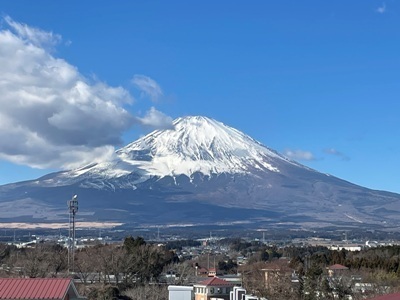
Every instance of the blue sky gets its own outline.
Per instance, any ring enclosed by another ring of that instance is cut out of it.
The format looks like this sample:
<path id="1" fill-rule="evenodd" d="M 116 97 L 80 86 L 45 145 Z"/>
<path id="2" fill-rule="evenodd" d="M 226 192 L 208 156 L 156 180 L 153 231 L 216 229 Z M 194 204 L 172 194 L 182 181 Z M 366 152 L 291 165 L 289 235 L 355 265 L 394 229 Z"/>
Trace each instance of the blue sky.
<path id="1" fill-rule="evenodd" d="M 113 150 L 156 128 L 161 128 L 177 117 L 188 115 L 206 115 L 238 129 L 276 150 L 312 168 L 366 187 L 400 193 L 399 168 L 400 141 L 399 137 L 400 119 L 400 3 L 396 1 L 293 1 L 140 1 L 2 1 L 0 5 L 0 65 L 3 74 L 0 78 L 0 168 L 0 184 L 36 178 L 49 172 L 74 166 L 111 155 Z"/>

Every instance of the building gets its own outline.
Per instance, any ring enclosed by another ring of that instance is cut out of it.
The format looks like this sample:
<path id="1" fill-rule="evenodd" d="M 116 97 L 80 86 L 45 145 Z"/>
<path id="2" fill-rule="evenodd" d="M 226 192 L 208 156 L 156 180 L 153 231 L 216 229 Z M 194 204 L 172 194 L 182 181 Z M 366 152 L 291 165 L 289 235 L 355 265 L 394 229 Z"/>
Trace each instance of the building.
<path id="1" fill-rule="evenodd" d="M 368 299 L 369 300 L 396 300 L 400 299 L 400 293 L 396 293 L 392 294 L 388 294 L 372 298 Z"/>
<path id="2" fill-rule="evenodd" d="M 217 270 L 216 268 L 208 268 L 199 267 L 197 264 L 195 267 L 196 271 L 195 271 L 196 276 L 207 277 L 214 277 L 218 275 Z"/>
<path id="3" fill-rule="evenodd" d="M 208 269 L 201 267 L 200 268 L 196 266 L 196 276 L 200 276 L 207 277 L 209 273 Z"/>
<path id="4" fill-rule="evenodd" d="M 327 270 L 330 277 L 337 276 L 341 276 L 345 274 L 346 274 L 349 269 L 349 268 L 346 267 L 340 264 L 336 264 L 326 267 Z"/>
<path id="5" fill-rule="evenodd" d="M 363 247 L 363 245 L 355 244 L 345 244 L 343 245 L 333 245 L 329 247 L 330 250 L 334 250 L 339 251 L 344 250 L 342 249 L 349 251 L 361 251 Z"/>
<path id="6" fill-rule="evenodd" d="M 298 278 L 296 274 L 294 269 L 290 268 L 288 265 L 288 260 L 275 260 L 277 261 L 267 263 L 263 269 L 260 270 L 264 273 L 264 281 L 265 285 L 268 289 L 272 289 L 276 283 L 289 278 L 292 283 L 298 283 Z"/>
<path id="7" fill-rule="evenodd" d="M 193 287 L 189 286 L 174 286 L 170 285 L 169 287 L 168 285 L 169 296 L 169 300 L 192 300 L 193 298 Z"/>
<path id="8" fill-rule="evenodd" d="M 194 285 L 194 290 L 195 300 L 206 300 L 217 299 L 230 300 L 230 293 L 233 289 L 233 284 L 217 277 L 210 277 L 210 278 Z"/>
<path id="9" fill-rule="evenodd" d="M 229 275 L 224 275 L 218 276 L 219 278 L 229 282 L 236 286 L 242 286 L 242 275 L 240 274 L 227 274 Z"/>
<path id="10" fill-rule="evenodd" d="M 0 299 L 27 300 L 82 300 L 87 298 L 80 297 L 72 279 L 70 278 L 0 278 Z"/>
<path id="11" fill-rule="evenodd" d="M 217 276 L 217 272 L 216 268 L 210 268 L 208 271 L 208 277 L 213 277 Z"/>
<path id="12" fill-rule="evenodd" d="M 195 299 L 226 300 L 224 299 L 233 300 L 268 300 L 265 298 L 260 298 L 247 294 L 245 289 L 237 286 L 230 288 L 229 296 L 221 293 L 213 294 L 208 294 L 201 290 L 203 288 L 207 288 L 207 285 L 210 290 L 220 287 L 227 288 L 226 283 L 223 284 L 219 281 L 214 280 L 214 284 L 218 283 L 218 285 L 209 284 L 205 285 L 201 283 L 194 287 L 190 286 L 168 286 L 169 294 L 169 300 L 191 300 Z M 197 298 L 194 298 L 193 289 L 196 291 L 196 287 L 200 289 L 196 292 L 199 292 L 194 296 Z"/>
<path id="13" fill-rule="evenodd" d="M 244 288 L 240 287 L 235 287 L 234 286 L 233 291 L 230 292 L 230 300 L 242 300 L 243 296 L 246 294 L 246 290 Z"/>

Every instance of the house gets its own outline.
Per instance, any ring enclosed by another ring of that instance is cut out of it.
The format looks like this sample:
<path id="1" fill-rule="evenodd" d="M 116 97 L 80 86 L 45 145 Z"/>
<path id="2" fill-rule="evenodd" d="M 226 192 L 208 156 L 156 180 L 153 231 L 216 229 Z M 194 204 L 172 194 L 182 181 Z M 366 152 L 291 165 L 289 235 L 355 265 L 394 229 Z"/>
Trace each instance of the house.
<path id="1" fill-rule="evenodd" d="M 200 276 L 207 277 L 208 275 L 208 269 L 202 267 L 198 268 L 196 265 L 196 276 Z"/>
<path id="2" fill-rule="evenodd" d="M 87 298 L 80 297 L 72 279 L 70 278 L 0 278 L 0 299 L 27 300 L 82 300 Z"/>
<path id="3" fill-rule="evenodd" d="M 217 276 L 217 272 L 216 268 L 210 268 L 208 271 L 208 277 L 213 277 Z"/>
<path id="4" fill-rule="evenodd" d="M 298 283 L 298 279 L 294 269 L 290 268 L 288 265 L 288 261 L 286 260 L 275 260 L 277 261 L 267 263 L 263 269 L 260 270 L 264 273 L 264 280 L 265 286 L 269 289 L 273 288 L 274 285 L 285 278 L 290 278 L 291 282 L 294 283 Z"/>
<path id="5" fill-rule="evenodd" d="M 327 267 L 326 268 L 330 277 L 343 275 L 344 274 L 350 269 L 340 264 L 335 264 Z"/>
<path id="6" fill-rule="evenodd" d="M 202 298 L 194 298 L 197 299 L 203 299 L 218 300 L 222 299 L 222 300 L 226 299 L 233 300 L 268 300 L 265 298 L 260 298 L 247 294 L 245 289 L 241 287 L 236 286 L 228 293 L 230 294 L 228 298 L 225 297 L 225 295 L 218 294 L 213 296 L 211 294 L 211 298 L 206 298 L 206 295 L 200 296 Z M 169 300 L 193 300 L 193 291 L 194 287 L 190 286 L 173 286 L 168 286 L 169 294 Z"/>
<path id="7" fill-rule="evenodd" d="M 231 283 L 217 277 L 210 277 L 210 278 L 194 285 L 195 300 L 210 300 L 214 298 L 218 299 L 229 300 L 230 298 L 230 293 L 232 290 L 234 285 Z"/>
<path id="8" fill-rule="evenodd" d="M 400 293 L 396 293 L 392 294 L 388 294 L 372 298 L 368 299 L 369 300 L 396 300 L 400 299 Z"/>
<path id="9" fill-rule="evenodd" d="M 207 268 L 200 267 L 197 265 L 195 265 L 196 272 L 196 276 L 205 277 L 212 277 L 217 276 L 218 272 L 216 268 L 211 268 L 207 269 Z"/>

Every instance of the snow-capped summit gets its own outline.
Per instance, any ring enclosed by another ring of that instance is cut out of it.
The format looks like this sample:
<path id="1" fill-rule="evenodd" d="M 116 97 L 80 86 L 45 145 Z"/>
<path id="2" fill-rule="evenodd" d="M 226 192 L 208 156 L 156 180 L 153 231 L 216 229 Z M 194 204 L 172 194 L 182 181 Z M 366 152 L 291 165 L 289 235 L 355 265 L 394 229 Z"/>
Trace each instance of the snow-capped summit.
<path id="1" fill-rule="evenodd" d="M 276 159 L 294 163 L 241 132 L 211 118 L 200 116 L 189 116 L 176 119 L 173 123 L 173 128 L 154 131 L 121 149 L 116 152 L 116 157 L 113 161 L 105 162 L 76 170 L 69 174 L 78 176 L 88 172 L 101 174 L 105 177 L 113 178 L 123 176 L 134 172 L 146 177 L 151 176 L 157 176 L 161 177 L 168 176 L 186 175 L 190 177 L 195 171 L 207 175 L 223 173 L 249 173 L 255 169 L 274 172 L 279 172 L 278 166 L 274 163 Z"/>

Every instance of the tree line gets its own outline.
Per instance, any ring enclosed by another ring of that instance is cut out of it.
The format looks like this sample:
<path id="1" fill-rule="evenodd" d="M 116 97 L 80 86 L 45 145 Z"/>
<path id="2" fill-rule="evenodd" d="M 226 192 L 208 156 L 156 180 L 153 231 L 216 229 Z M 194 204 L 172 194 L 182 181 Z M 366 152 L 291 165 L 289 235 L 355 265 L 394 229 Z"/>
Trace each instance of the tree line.
<path id="1" fill-rule="evenodd" d="M 31 278 L 44 277 L 69 277 L 73 276 L 81 281 L 82 285 L 81 293 L 92 299 L 109 299 L 124 298 L 119 294 L 123 291 L 132 295 L 144 288 L 149 282 L 157 282 L 165 266 L 179 261 L 174 252 L 158 246 L 146 243 L 142 237 L 135 238 L 131 236 L 126 238 L 122 244 L 100 244 L 75 250 L 74 270 L 68 264 L 68 250 L 57 244 L 39 243 L 32 248 L 18 248 L 12 245 L 0 245 L 1 277 L 27 277 Z M 163 287 L 164 293 L 157 291 L 155 296 L 147 290 L 148 295 L 139 299 L 166 299 L 167 295 Z M 124 299 L 137 299 L 126 296 Z M 159 297 L 164 294 L 164 298 Z"/>
<path id="2" fill-rule="evenodd" d="M 195 280 L 195 266 L 203 267 L 210 263 L 210 254 L 213 256 L 212 261 L 221 274 L 241 274 L 244 286 L 249 292 L 271 299 L 344 299 L 349 295 L 357 299 L 354 289 L 354 276 L 371 285 L 377 295 L 389 289 L 394 291 L 400 287 L 400 246 L 384 246 L 353 252 L 342 250 L 329 250 L 328 248 L 307 246 L 301 247 L 291 246 L 285 247 L 267 246 L 260 242 L 249 242 L 239 239 L 229 239 L 215 242 L 215 247 L 222 246 L 228 251 L 219 254 L 206 253 L 189 260 L 177 256 L 176 252 L 186 246 L 199 246 L 197 241 L 178 241 L 162 246 L 148 243 L 142 238 L 129 236 L 124 239 L 123 243 L 115 244 L 102 244 L 76 249 L 75 253 L 74 270 L 69 266 L 67 249 L 57 244 L 39 243 L 32 248 L 18 248 L 12 245 L 0 244 L 0 272 L 2 277 L 68 277 L 72 275 L 81 282 L 80 293 L 91 299 L 142 299 L 167 300 L 168 296 L 166 283 L 187 285 Z M 349 276 L 343 276 L 339 279 L 332 279 L 327 276 L 326 266 L 341 264 L 349 268 Z M 284 272 L 276 272 L 267 286 L 265 279 L 265 269 L 276 263 L 287 260 L 288 264 L 283 267 Z M 169 282 L 164 280 L 161 274 L 173 274 L 173 280 Z M 243 266 L 238 264 L 238 257 L 244 257 L 246 262 Z M 296 274 L 296 284 L 293 283 L 292 272 Z"/>

